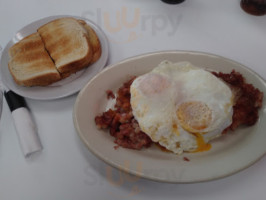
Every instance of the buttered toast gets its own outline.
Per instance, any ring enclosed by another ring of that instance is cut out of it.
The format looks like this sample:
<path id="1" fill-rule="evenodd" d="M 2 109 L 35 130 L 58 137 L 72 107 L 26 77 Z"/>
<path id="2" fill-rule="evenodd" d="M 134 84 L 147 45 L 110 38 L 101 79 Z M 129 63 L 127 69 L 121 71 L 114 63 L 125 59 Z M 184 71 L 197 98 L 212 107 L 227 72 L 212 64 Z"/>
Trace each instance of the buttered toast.
<path id="1" fill-rule="evenodd" d="M 92 58 L 92 54 L 93 54 L 92 50 L 87 33 L 85 29 L 76 19 L 72 18 L 61 18 L 52 21 L 42 26 L 38 29 L 38 33 L 39 33 L 49 54 L 53 60 L 57 69 L 61 73 L 69 73 L 69 72 L 73 73 L 83 68 L 88 66 Z"/>
<path id="2" fill-rule="evenodd" d="M 45 86 L 57 81 L 61 79 L 61 77 L 59 73 L 56 69 L 54 64 L 52 60 L 45 49 L 41 38 L 38 33 L 33 33 L 22 40 L 9 49 L 9 54 L 11 58 L 8 64 L 9 70 L 15 82 L 20 85 L 27 86 Z"/>
<path id="3" fill-rule="evenodd" d="M 99 38 L 95 32 L 85 21 L 69 17 L 60 18 L 47 23 L 38 28 L 36 32 L 24 38 L 17 43 L 10 47 L 9 52 L 10 59 L 8 65 L 10 73 L 17 84 L 24 86 L 45 86 L 65 78 L 78 71 L 89 66 L 100 58 L 101 54 L 101 46 Z"/>

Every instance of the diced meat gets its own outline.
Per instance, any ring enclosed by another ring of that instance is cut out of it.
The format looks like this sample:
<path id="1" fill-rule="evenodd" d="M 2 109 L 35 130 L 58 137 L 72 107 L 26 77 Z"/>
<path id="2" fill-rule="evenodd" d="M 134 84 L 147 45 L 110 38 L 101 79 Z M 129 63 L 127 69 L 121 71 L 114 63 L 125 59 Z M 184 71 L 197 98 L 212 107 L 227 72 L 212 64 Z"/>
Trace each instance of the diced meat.
<path id="1" fill-rule="evenodd" d="M 213 72 L 213 74 L 227 83 L 228 83 L 231 88 L 235 93 L 235 103 L 233 107 L 233 117 L 232 124 L 223 132 L 225 133 L 228 129 L 234 130 L 238 127 L 243 124 L 249 126 L 254 125 L 257 121 L 259 117 L 258 112 L 259 110 L 262 106 L 263 97 L 263 93 L 253 86 L 253 85 L 246 83 L 244 77 L 239 73 L 233 70 L 232 72 L 228 74 L 219 72 L 220 73 Z"/>
<path id="2" fill-rule="evenodd" d="M 95 117 L 95 121 L 97 126 L 101 129 L 109 129 L 109 133 L 115 138 L 115 142 L 118 146 L 115 146 L 116 150 L 119 145 L 120 146 L 125 148 L 136 149 L 140 149 L 144 147 L 149 147 L 152 143 L 151 139 L 143 132 L 140 129 L 138 122 L 134 119 L 130 103 L 130 86 L 135 78 L 135 77 L 125 83 L 120 87 L 118 91 L 114 110 L 110 109 L 99 116 Z M 111 90 L 107 90 L 107 98 L 113 98 L 114 96 Z"/>

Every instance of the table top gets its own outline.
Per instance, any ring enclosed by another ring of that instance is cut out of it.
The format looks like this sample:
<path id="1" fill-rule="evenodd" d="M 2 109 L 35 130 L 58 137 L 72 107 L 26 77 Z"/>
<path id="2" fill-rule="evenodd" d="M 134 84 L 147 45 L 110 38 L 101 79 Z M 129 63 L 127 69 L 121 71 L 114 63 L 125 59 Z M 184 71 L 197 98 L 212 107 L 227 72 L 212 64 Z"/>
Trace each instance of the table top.
<path id="1" fill-rule="evenodd" d="M 231 176 L 210 182 L 187 184 L 172 184 L 155 182 L 144 179 L 136 179 L 104 163 L 88 151 L 77 135 L 74 126 L 72 116 L 73 106 L 77 97 L 77 93 L 68 97 L 56 100 L 42 101 L 26 99 L 38 129 L 38 133 L 44 149 L 29 158 L 24 158 L 21 152 L 11 114 L 4 100 L 0 125 L 0 199 L 19 199 L 23 200 L 44 199 L 149 199 L 180 199 L 185 200 L 196 199 L 200 200 L 247 199 L 265 199 L 266 172 L 266 158 L 264 157 L 249 168 Z M 0 21 L 1 27 L 0 44 L 4 47 L 13 36 L 16 31 L 35 20 L 54 15 L 72 15 L 90 19 L 100 26 L 108 38 L 110 50 L 108 64 L 113 64 L 123 59 L 144 53 L 165 50 L 187 50 L 200 51 L 219 55 L 236 61 L 252 69 L 266 80 L 266 39 L 266 15 L 258 17 L 249 15 L 242 11 L 238 1 L 224 0 L 200 0 L 194 1 L 188 0 L 178 5 L 171 5 L 165 4 L 160 1 L 124 0 L 80 0 L 72 1 L 48 0 L 44 1 L 32 0 L 25 1 L 11 0 L 1 0 L 0 5 Z"/>

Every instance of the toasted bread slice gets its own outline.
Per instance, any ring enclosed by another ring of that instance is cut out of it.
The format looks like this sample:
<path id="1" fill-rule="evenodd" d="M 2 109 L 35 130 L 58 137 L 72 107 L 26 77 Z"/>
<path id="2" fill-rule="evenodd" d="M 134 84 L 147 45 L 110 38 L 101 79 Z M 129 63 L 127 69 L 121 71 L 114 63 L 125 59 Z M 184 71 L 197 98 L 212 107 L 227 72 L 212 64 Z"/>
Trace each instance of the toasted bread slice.
<path id="1" fill-rule="evenodd" d="M 39 43 L 37 42 L 36 44 L 36 39 L 38 38 L 35 34 L 37 33 L 34 33 L 27 36 L 18 42 L 14 44 L 14 45 L 10 47 L 8 52 L 10 57 L 14 57 L 16 54 L 17 53 L 22 51 L 26 52 L 25 51 L 37 49 L 39 48 Z"/>
<path id="2" fill-rule="evenodd" d="M 92 51 L 91 47 L 87 33 L 85 29 L 76 19 L 72 18 L 61 18 L 52 21 L 42 26 L 38 29 L 38 33 L 39 33 L 44 43 L 46 49 L 53 60 L 57 69 L 61 73 L 73 73 L 82 69 L 88 66 L 91 61 L 92 57 Z"/>
<path id="3" fill-rule="evenodd" d="M 89 40 L 90 43 L 92 48 L 93 54 L 91 62 L 91 64 L 95 62 L 100 58 L 101 54 L 101 44 L 99 39 L 96 33 L 86 22 L 82 20 L 78 20 L 80 24 L 84 25 L 83 26 L 86 30 L 88 34 Z"/>
<path id="4" fill-rule="evenodd" d="M 9 53 L 11 58 L 8 64 L 9 70 L 14 79 L 17 84 L 25 86 L 45 86 L 57 81 L 61 79 L 61 77 L 54 64 L 44 47 L 44 45 L 40 36 L 37 32 L 28 36 L 20 41 L 10 48 Z"/>

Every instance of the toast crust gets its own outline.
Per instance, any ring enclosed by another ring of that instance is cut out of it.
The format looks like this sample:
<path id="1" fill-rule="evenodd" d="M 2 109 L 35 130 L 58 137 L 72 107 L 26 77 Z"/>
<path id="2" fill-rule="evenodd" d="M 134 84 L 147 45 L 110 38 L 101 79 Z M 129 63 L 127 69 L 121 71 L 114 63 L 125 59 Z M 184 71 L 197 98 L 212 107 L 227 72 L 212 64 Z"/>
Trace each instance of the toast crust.
<path id="1" fill-rule="evenodd" d="M 101 44 L 99 39 L 95 31 L 83 20 L 78 20 L 81 25 L 86 29 L 89 39 L 89 41 L 91 45 L 93 53 L 92 57 L 91 64 L 94 63 L 100 58 L 102 50 L 101 48 Z"/>

